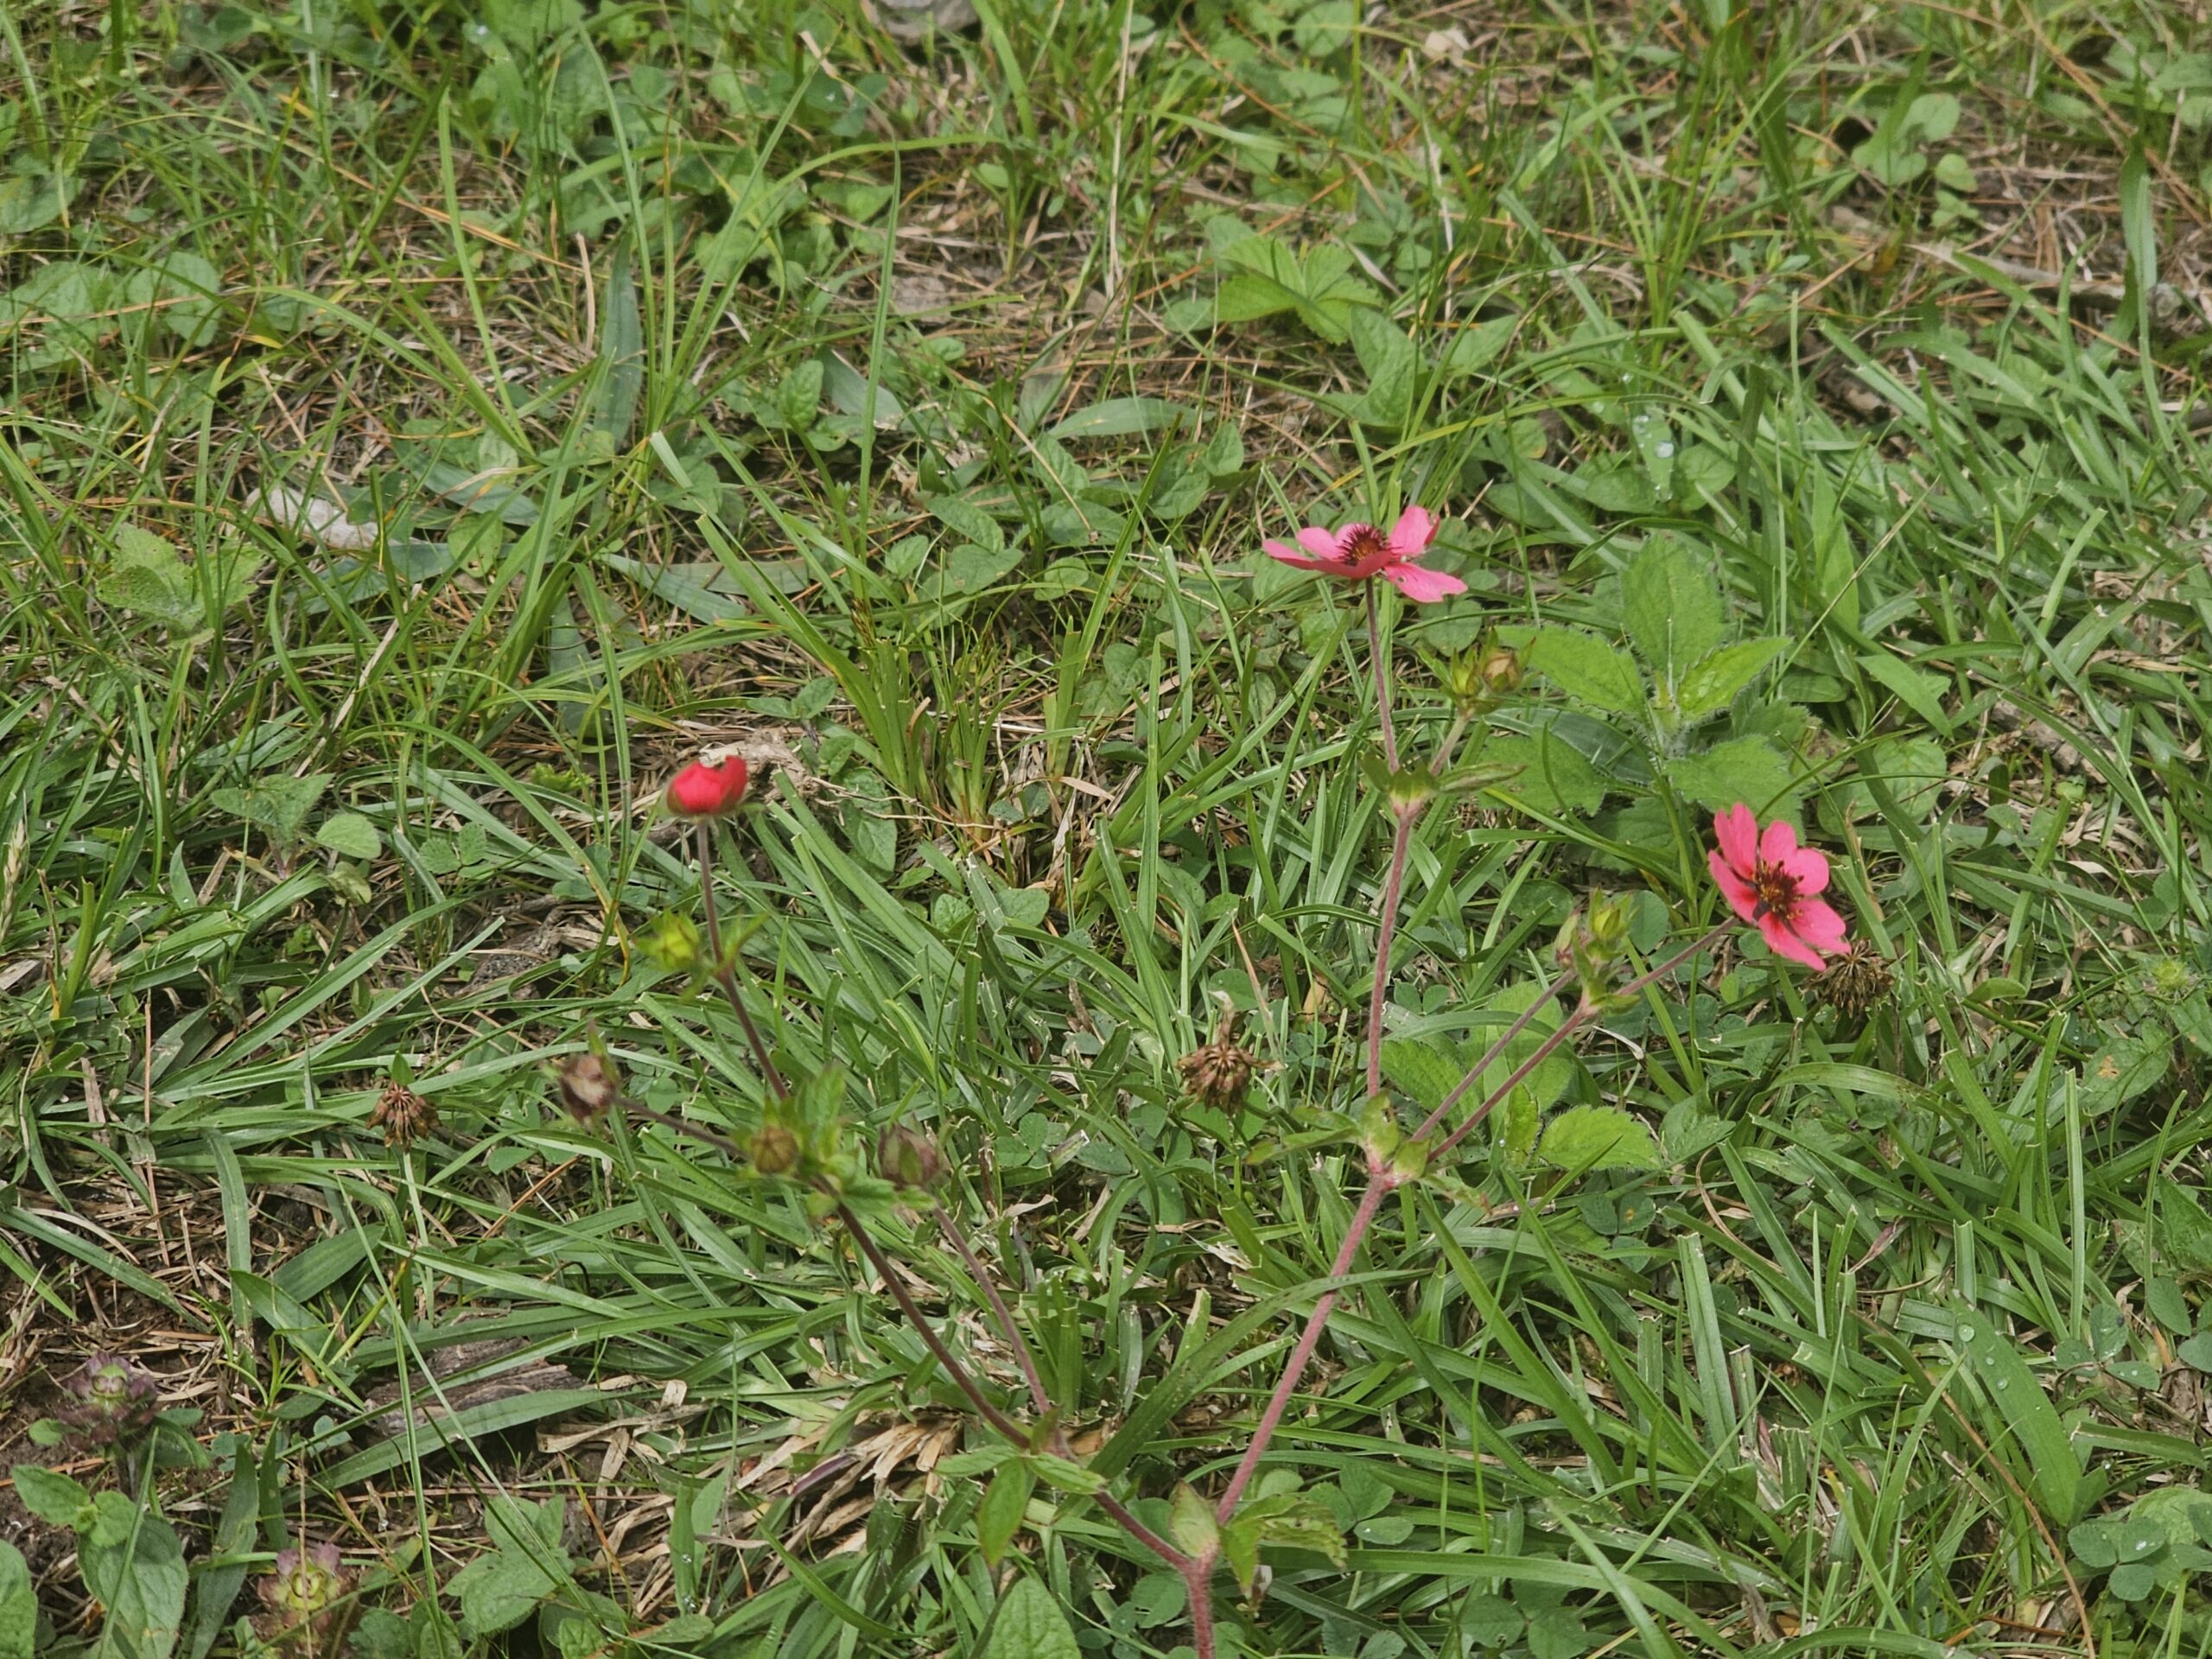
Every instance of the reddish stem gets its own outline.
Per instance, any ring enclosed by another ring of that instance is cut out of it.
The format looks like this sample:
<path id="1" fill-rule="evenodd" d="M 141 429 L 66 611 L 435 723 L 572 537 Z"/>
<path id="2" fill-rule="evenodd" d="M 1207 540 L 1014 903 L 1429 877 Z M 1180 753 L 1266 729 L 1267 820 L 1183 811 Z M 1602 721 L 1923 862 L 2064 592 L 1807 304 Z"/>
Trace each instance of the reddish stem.
<path id="1" fill-rule="evenodd" d="M 1376 965 L 1370 994 L 1367 1039 L 1367 1094 L 1370 1098 L 1382 1091 L 1381 1044 L 1390 963 L 1412 831 L 1422 807 L 1417 804 L 1398 809 L 1390 862 L 1381 906 Z"/>
<path id="2" fill-rule="evenodd" d="M 1377 711 L 1386 762 L 1393 775 L 1398 771 L 1398 757 L 1389 693 L 1389 660 L 1382 652 L 1378 613 L 1380 602 L 1376 583 L 1371 581 L 1368 584 L 1367 627 L 1376 687 Z"/>
<path id="3" fill-rule="evenodd" d="M 901 1311 L 939 1363 L 987 1421 L 1012 1444 L 1026 1448 L 1030 1445 L 1027 1432 L 990 1401 L 967 1370 L 956 1358 L 920 1311 L 891 1264 L 849 1206 L 841 1199 L 835 1199 L 835 1211 L 892 1293 Z"/>
<path id="4" fill-rule="evenodd" d="M 1052 1410 L 1052 1403 L 1033 1354 L 993 1278 L 950 1218 L 944 1206 L 938 1205 L 937 1213 L 941 1231 L 956 1249 L 984 1295 L 1014 1351 L 1027 1382 L 1033 1408 L 1041 1416 Z"/>
<path id="5" fill-rule="evenodd" d="M 1282 1418 L 1340 1294 L 1333 1287 L 1319 1298 L 1244 1452 L 1216 1508 L 1217 1521 L 1224 1524 L 1232 1515 Z M 1350 1224 L 1330 1273 L 1331 1279 L 1340 1279 L 1349 1272 L 1358 1248 L 1387 1194 L 1397 1182 L 1386 1166 L 1370 1164 L 1369 1185 Z"/>
<path id="6" fill-rule="evenodd" d="M 702 901 L 714 979 L 738 1018 L 766 1084 L 774 1096 L 782 1099 L 789 1093 L 771 1057 L 771 1053 L 744 1002 L 732 963 L 723 956 L 718 916 L 718 906 L 712 889 L 713 868 L 711 848 L 712 820 L 702 819 L 697 825 L 697 841 Z"/>

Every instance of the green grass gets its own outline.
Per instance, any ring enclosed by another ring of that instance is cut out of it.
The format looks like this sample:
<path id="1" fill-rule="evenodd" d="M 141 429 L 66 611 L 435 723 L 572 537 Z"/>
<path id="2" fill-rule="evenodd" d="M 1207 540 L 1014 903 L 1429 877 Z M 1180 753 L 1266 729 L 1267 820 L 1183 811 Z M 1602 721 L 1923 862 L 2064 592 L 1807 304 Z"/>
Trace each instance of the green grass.
<path id="1" fill-rule="evenodd" d="M 703 744 L 776 760 L 721 890 L 788 1071 L 847 1068 L 855 1136 L 906 1122 L 947 1149 L 950 1204 L 1004 1274 L 1075 1441 L 1141 1509 L 1226 1478 L 1359 1194 L 1357 1148 L 1318 1134 L 1361 1096 L 1359 1041 L 1389 827 L 1358 761 L 1376 734 L 1358 609 L 1259 554 L 1262 537 L 1428 504 L 1469 597 L 1394 615 L 1409 744 L 1445 728 L 1444 664 L 1497 628 L 1635 633 L 1621 573 L 1658 548 L 1721 587 L 1726 637 L 1789 642 L 1724 712 L 1678 734 L 1593 697 L 1554 656 L 1484 722 L 1504 782 L 1421 821 L 1391 996 L 1396 1085 L 1499 1024 L 1587 890 L 1635 893 L 1640 950 L 1712 925 L 1709 800 L 1761 790 L 1837 861 L 1839 903 L 1896 969 L 1894 1000 L 1856 1019 L 1751 944 L 1603 1025 L 1534 1103 L 1624 1107 L 1649 1130 L 1633 1165 L 1597 1169 L 1477 1135 L 1449 1182 L 1393 1196 L 1266 1466 L 1347 1524 L 1349 1562 L 1278 1550 L 1263 1600 L 1217 1586 L 1229 1651 L 1288 1656 L 2212 1651 L 2200 1538 L 2212 1249 L 2201 1157 L 2212 1044 L 2202 276 L 2212 29 L 2194 7 L 1456 4 L 1367 21 L 1349 3 L 987 4 L 980 28 L 902 52 L 850 5 L 365 0 L 222 6 L 0 7 L 0 1103 L 7 1456 L 110 1486 L 132 1474 L 30 1438 L 79 1354 L 117 1346 L 151 1365 L 194 1442 L 149 1475 L 194 1570 L 181 1653 L 232 1655 L 275 1550 L 329 1538 L 362 1576 L 362 1654 L 980 1655 L 1015 1581 L 1042 1584 L 1090 1653 L 1137 1659 L 1186 1642 L 1179 1585 L 1083 1497 L 1042 1484 L 995 1567 L 976 1541 L 990 1440 L 844 1238 L 789 1191 L 656 1126 L 580 1127 L 552 1099 L 554 1065 L 598 1040 L 647 1106 L 743 1138 L 766 1103 L 734 1019 L 640 953 L 658 916 L 698 913 L 687 849 L 644 804 Z M 957 1345 L 1016 1402 L 1013 1358 L 933 1226 L 885 1224 Z M 1241 1112 L 1185 1103 L 1174 1068 L 1227 1001 L 1268 1066 Z M 67 1529 L 33 1519 L 18 1539 L 60 1651 L 99 1624 Z M 402 1154 L 368 1120 L 395 1080 L 435 1104 L 439 1129 Z M 303 534 L 283 491 L 376 532 Z M 442 1401 L 470 1433 L 406 1427 Z"/>

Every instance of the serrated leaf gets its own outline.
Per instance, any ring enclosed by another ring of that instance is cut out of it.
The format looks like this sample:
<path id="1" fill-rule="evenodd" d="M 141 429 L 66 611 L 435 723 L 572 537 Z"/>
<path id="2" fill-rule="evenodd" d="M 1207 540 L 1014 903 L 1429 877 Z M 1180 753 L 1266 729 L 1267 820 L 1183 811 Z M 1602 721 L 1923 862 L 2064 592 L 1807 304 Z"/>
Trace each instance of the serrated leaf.
<path id="1" fill-rule="evenodd" d="M 299 777 L 269 777 L 242 788 L 227 786 L 208 791 L 209 804 L 241 821 L 263 830 L 282 845 L 297 844 L 306 820 L 330 784 L 333 774 L 318 772 Z"/>
<path id="2" fill-rule="evenodd" d="M 1674 760 L 1666 767 L 1667 780 L 1681 794 L 1707 809 L 1720 812 L 1740 800 L 1764 818 L 1794 802 L 1796 792 L 1788 758 L 1763 736 L 1732 739 L 1702 753 Z"/>
<path id="3" fill-rule="evenodd" d="M 79 1567 L 86 1588 L 104 1605 L 106 1617 L 90 1659 L 167 1659 L 174 1652 L 181 1628 L 190 1577 L 179 1541 L 169 1523 L 155 1510 L 143 1510 L 118 1493 L 105 1493 L 120 1506 L 121 1535 L 113 1542 L 95 1545 L 87 1539 L 79 1541 Z"/>
<path id="4" fill-rule="evenodd" d="M 1751 680 L 1787 648 L 1788 641 L 1771 638 L 1746 640 L 1719 647 L 1701 658 L 1682 676 L 1675 693 L 1678 709 L 1685 720 L 1698 721 L 1723 710 Z"/>
<path id="5" fill-rule="evenodd" d="M 1547 676 L 1570 696 L 1599 709 L 1624 713 L 1643 709 L 1648 702 L 1643 682 L 1629 654 L 1579 629 L 1546 626 L 1536 630 L 1522 652 L 1526 666 Z"/>
<path id="6" fill-rule="evenodd" d="M 1350 275 L 1353 262 L 1348 251 L 1327 244 L 1300 255 L 1274 238 L 1258 234 L 1240 239 L 1221 251 L 1220 258 L 1233 270 L 1215 295 L 1215 318 L 1223 323 L 1254 320 L 1293 310 L 1312 332 L 1333 343 L 1347 339 L 1346 318 L 1354 308 L 1375 304 L 1377 296 L 1370 285 Z"/>
<path id="7" fill-rule="evenodd" d="M 1033 1579 L 1018 1579 L 1001 1599 L 991 1623 L 988 1639 L 979 1659 L 1083 1659 L 1082 1651 L 1062 1610 L 1047 1589 Z"/>
<path id="8" fill-rule="evenodd" d="M 32 1514 L 52 1525 L 72 1528 L 91 1523 L 92 1502 L 88 1490 L 68 1476 L 34 1465 L 16 1465 L 10 1471 L 18 1500 Z"/>
<path id="9" fill-rule="evenodd" d="M 14 1545 L 0 1541 L 0 1659 L 37 1659 L 35 1651 L 39 1609 L 35 1588 L 23 1558 Z"/>
<path id="10" fill-rule="evenodd" d="M 1260 1550 L 1266 1546 L 1300 1548 L 1323 1554 L 1341 1571 L 1346 1567 L 1348 1557 L 1343 1535 L 1335 1516 L 1314 1497 L 1287 1492 L 1245 1503 L 1220 1530 L 1221 1548 L 1246 1596 L 1251 1595 L 1256 1578 Z"/>
<path id="11" fill-rule="evenodd" d="M 357 861 L 370 861 L 378 856 L 382 849 L 381 838 L 372 822 L 362 814 L 351 811 L 337 813 L 320 825 L 315 836 L 316 845 Z"/>
<path id="12" fill-rule="evenodd" d="M 1457 332 L 1440 364 L 1440 373 L 1448 378 L 1477 372 L 1495 359 L 1511 340 L 1522 321 L 1518 316 L 1507 316 L 1467 326 Z"/>
<path id="13" fill-rule="evenodd" d="M 1528 735 L 1503 734 L 1491 738 L 1484 751 L 1486 760 L 1518 769 L 1498 785 L 1500 791 L 1532 810 L 1554 817 L 1570 811 L 1585 815 L 1595 812 L 1603 803 L 1607 783 L 1580 751 L 1547 727 Z"/>
<path id="14" fill-rule="evenodd" d="M 1370 423 L 1393 429 L 1401 428 L 1409 420 L 1414 399 L 1420 355 L 1410 338 L 1382 311 L 1356 307 L 1345 312 L 1343 320 L 1367 381 L 1366 391 L 1357 405 L 1357 417 Z"/>
<path id="15" fill-rule="evenodd" d="M 1677 688 L 1692 666 L 1713 652 L 1720 641 L 1725 626 L 1721 595 L 1707 556 L 1675 536 L 1653 536 L 1629 563 L 1621 578 L 1623 621 L 1637 651 L 1661 686 Z"/>
<path id="16" fill-rule="evenodd" d="M 1619 1108 L 1586 1105 L 1572 1108 L 1558 1116 L 1544 1130 L 1536 1154 L 1546 1163 L 1579 1172 L 1611 1168 L 1649 1168 L 1660 1162 L 1649 1128 L 1638 1119 Z"/>

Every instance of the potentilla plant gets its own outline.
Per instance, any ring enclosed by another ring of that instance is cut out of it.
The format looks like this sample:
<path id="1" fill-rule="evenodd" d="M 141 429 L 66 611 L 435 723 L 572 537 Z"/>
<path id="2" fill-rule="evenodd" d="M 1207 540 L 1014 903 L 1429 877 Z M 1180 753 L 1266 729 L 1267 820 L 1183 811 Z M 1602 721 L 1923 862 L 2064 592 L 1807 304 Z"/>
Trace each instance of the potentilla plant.
<path id="1" fill-rule="evenodd" d="M 774 1064 L 734 938 L 727 938 L 714 892 L 715 838 L 734 830 L 750 785 L 742 760 L 685 766 L 665 788 L 664 807 L 694 830 L 705 931 L 671 918 L 641 943 L 651 960 L 717 990 L 734 1011 L 768 1095 L 762 1122 L 742 1142 L 630 1100 L 610 1060 L 595 1047 L 571 1061 L 559 1080 L 563 1102 L 586 1121 L 618 1109 L 719 1147 L 758 1177 L 789 1181 L 806 1191 L 813 1213 L 849 1236 L 983 1426 L 1009 1453 L 977 1514 L 987 1554 L 995 1555 L 1016 1528 L 1036 1478 L 1092 1503 L 1183 1580 L 1194 1650 L 1213 1659 L 1223 1567 L 1248 1598 L 1259 1586 L 1262 1548 L 1282 1545 L 1346 1560 L 1332 1513 L 1313 1498 L 1254 1486 L 1377 1216 L 1392 1192 L 1422 1180 L 1447 1181 L 1451 1155 L 1554 1052 L 1604 1014 L 1674 984 L 1677 975 L 1740 923 L 1756 930 L 1777 957 L 1816 970 L 1847 953 L 1846 922 L 1827 901 L 1829 862 L 1780 819 L 1764 823 L 1741 801 L 1715 816 L 1707 867 L 1731 916 L 1649 963 L 1632 946 L 1626 899 L 1596 893 L 1567 920 L 1553 947 L 1557 971 L 1433 1109 L 1413 1122 L 1384 1084 L 1384 1027 L 1414 833 L 1436 801 L 1502 781 L 1501 771 L 1479 762 L 1487 713 L 1522 683 L 1519 657 L 1494 640 L 1446 664 L 1441 677 L 1452 714 L 1425 753 L 1402 749 L 1381 583 L 1416 604 L 1463 593 L 1459 579 L 1421 564 L 1438 524 L 1425 508 L 1408 506 L 1387 532 L 1366 523 L 1299 530 L 1293 543 L 1267 541 L 1268 556 L 1346 585 L 1363 603 L 1378 746 L 1364 764 L 1391 835 L 1379 900 L 1362 1048 L 1363 1096 L 1341 1106 L 1342 1140 L 1357 1147 L 1362 1185 L 1328 1271 L 1227 1476 L 1205 1490 L 1187 1482 L 1171 1493 L 1164 1525 L 1152 1525 L 1132 1507 L 1141 1497 L 1084 1467 L 1006 1293 L 970 1241 L 951 1201 L 938 1196 L 947 1161 L 929 1139 L 899 1124 L 880 1130 L 869 1155 L 849 1128 L 841 1071 L 786 1078 Z M 1021 1395 L 1006 1397 L 922 1311 L 875 1228 L 899 1206 L 927 1212 L 980 1291 L 1020 1371 Z M 1257 1065 L 1225 1014 L 1210 1043 L 1184 1058 L 1181 1076 L 1194 1096 L 1217 1101 L 1249 1087 Z M 1497 1083 L 1492 1071 L 1565 996 L 1572 1004 Z M 1000 1499 L 1005 1469 L 1020 1465 L 1013 1501 Z"/>

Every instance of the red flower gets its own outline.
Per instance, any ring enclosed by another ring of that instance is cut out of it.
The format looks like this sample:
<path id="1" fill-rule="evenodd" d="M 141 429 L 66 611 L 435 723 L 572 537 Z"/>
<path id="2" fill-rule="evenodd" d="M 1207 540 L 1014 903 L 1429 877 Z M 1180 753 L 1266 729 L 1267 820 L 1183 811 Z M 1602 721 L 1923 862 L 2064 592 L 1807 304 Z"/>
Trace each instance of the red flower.
<path id="1" fill-rule="evenodd" d="M 748 770 L 743 757 L 732 756 L 714 766 L 696 761 L 683 767 L 667 785 L 663 799 L 668 810 L 677 816 L 695 818 L 721 816 L 734 810 L 743 800 L 747 787 Z"/>
<path id="2" fill-rule="evenodd" d="M 1798 847 L 1792 826 L 1777 819 L 1761 830 L 1750 808 L 1739 802 L 1713 820 L 1718 849 L 1708 855 L 1709 868 L 1736 914 L 1757 927 L 1775 953 L 1811 968 L 1824 968 L 1826 957 L 1845 949 L 1846 922 L 1832 906 L 1817 897 L 1829 883 L 1829 862 L 1821 852 Z"/>
<path id="3" fill-rule="evenodd" d="M 1378 575 L 1398 588 L 1407 599 L 1416 601 L 1435 601 L 1465 591 L 1465 583 L 1457 577 L 1415 563 L 1434 537 L 1438 520 L 1423 507 L 1408 506 L 1387 534 L 1368 523 L 1352 523 L 1334 532 L 1313 525 L 1298 531 L 1296 539 L 1305 553 L 1281 541 L 1268 540 L 1263 550 L 1275 559 L 1296 567 L 1350 581 L 1365 580 Z"/>

